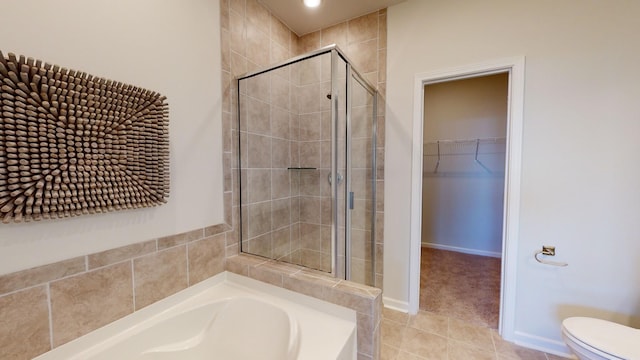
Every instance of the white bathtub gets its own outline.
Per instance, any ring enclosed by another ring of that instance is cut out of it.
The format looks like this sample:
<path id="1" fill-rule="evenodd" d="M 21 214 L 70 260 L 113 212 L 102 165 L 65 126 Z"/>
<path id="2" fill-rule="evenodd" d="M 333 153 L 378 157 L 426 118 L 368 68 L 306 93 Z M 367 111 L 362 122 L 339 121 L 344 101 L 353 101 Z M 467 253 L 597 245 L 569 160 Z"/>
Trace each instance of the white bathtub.
<path id="1" fill-rule="evenodd" d="M 216 359 L 225 360 L 303 360 L 356 359 L 357 353 L 356 316 L 355 311 L 228 272 L 224 272 L 143 309 L 39 356 L 36 360 L 77 360 L 82 359 L 103 360 L 153 360 L 177 359 L 184 360 Z"/>

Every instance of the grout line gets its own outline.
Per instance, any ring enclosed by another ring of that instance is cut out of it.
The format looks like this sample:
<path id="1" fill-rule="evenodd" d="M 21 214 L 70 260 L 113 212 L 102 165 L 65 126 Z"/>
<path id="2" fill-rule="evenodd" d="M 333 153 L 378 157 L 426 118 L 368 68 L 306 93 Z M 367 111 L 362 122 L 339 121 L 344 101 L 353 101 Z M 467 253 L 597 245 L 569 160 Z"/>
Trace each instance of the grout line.
<path id="1" fill-rule="evenodd" d="M 53 328 L 52 311 L 51 296 L 50 287 L 50 283 L 49 281 L 46 285 L 46 294 L 47 298 L 48 314 L 49 331 L 50 341 L 50 349 L 53 349 Z"/>
<path id="2" fill-rule="evenodd" d="M 132 284 L 132 300 L 133 312 L 137 311 L 136 310 L 136 295 L 135 276 L 135 270 L 134 263 L 133 259 L 130 260 L 131 264 Z"/>
<path id="3" fill-rule="evenodd" d="M 189 247 L 187 243 L 185 246 L 186 268 L 187 286 L 187 287 L 191 286 L 190 272 L 189 259 Z"/>

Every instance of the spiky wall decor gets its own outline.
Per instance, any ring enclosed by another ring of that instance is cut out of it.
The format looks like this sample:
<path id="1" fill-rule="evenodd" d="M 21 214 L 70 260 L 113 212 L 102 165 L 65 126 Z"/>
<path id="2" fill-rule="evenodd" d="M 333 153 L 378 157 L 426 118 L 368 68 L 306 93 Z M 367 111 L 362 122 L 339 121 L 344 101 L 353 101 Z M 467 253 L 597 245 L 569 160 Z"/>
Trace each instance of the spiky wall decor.
<path id="1" fill-rule="evenodd" d="M 94 213 L 153 206 L 166 202 L 169 191 L 169 162 L 168 107 L 165 97 L 155 92 L 47 64 L 10 53 L 6 58 L 0 51 L 0 99 L 2 108 L 0 114 L 0 217 L 4 223 L 68 217 Z"/>

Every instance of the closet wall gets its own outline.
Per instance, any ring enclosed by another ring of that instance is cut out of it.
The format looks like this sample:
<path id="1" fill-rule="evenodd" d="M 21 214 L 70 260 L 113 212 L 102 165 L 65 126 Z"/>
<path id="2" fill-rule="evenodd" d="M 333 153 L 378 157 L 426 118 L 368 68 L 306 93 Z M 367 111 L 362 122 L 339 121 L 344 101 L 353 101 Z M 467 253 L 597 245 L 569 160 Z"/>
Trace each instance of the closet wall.
<path id="1" fill-rule="evenodd" d="M 422 244 L 427 246 L 482 255 L 501 256 L 504 189 L 505 142 L 507 119 L 508 73 L 498 74 L 426 85 L 424 99 L 424 134 Z"/>

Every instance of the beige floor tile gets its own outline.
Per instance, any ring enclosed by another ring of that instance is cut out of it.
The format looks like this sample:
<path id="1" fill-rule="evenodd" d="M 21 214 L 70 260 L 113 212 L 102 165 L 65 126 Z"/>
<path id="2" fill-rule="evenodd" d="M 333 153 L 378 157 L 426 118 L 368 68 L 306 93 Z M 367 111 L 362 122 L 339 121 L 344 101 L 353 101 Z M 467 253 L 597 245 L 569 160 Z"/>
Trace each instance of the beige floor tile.
<path id="1" fill-rule="evenodd" d="M 467 345 L 482 349 L 492 349 L 493 347 L 492 334 L 491 329 L 470 324 L 469 323 L 454 319 L 450 319 L 449 324 L 449 330 L 448 337 L 452 339 L 457 340 Z"/>
<path id="2" fill-rule="evenodd" d="M 447 338 L 412 328 L 407 328 L 404 335 L 401 347 L 401 350 L 420 356 L 427 359 L 438 359 L 447 360 Z"/>
<path id="3" fill-rule="evenodd" d="M 413 354 L 409 353 L 405 351 L 400 351 L 397 357 L 396 356 L 396 360 L 423 360 L 426 358 Z"/>
<path id="4" fill-rule="evenodd" d="M 424 311 L 419 311 L 419 313 L 414 316 L 411 316 L 409 320 L 409 326 L 420 330 L 432 333 L 438 335 L 446 337 L 448 334 L 448 318 L 444 316 Z"/>
<path id="5" fill-rule="evenodd" d="M 496 355 L 495 351 L 491 348 L 485 349 L 479 349 L 454 340 L 449 339 L 448 344 L 448 360 L 467 360 L 471 359 L 476 360 L 496 360 Z"/>
<path id="6" fill-rule="evenodd" d="M 399 348 L 391 346 L 386 344 L 382 344 L 381 347 L 381 353 L 380 360 L 396 360 L 397 357 L 400 350 Z"/>
<path id="7" fill-rule="evenodd" d="M 381 339 L 382 344 L 389 345 L 398 348 L 400 347 L 402 342 L 403 336 L 406 330 L 406 326 L 402 324 L 394 322 L 389 320 L 383 319 L 381 323 Z"/>

